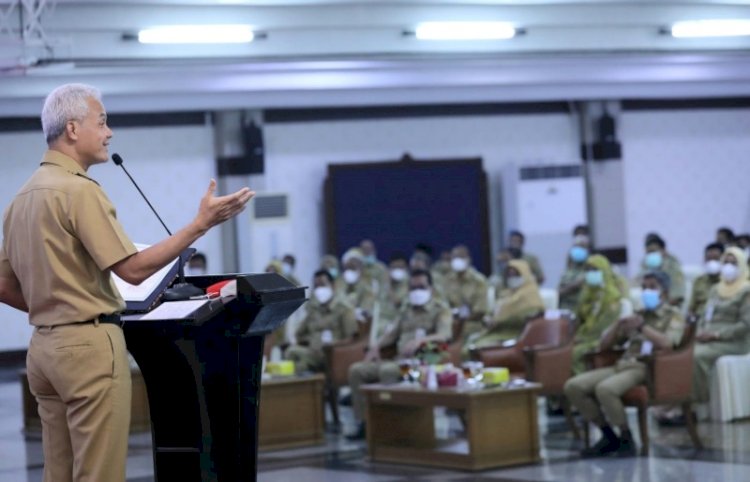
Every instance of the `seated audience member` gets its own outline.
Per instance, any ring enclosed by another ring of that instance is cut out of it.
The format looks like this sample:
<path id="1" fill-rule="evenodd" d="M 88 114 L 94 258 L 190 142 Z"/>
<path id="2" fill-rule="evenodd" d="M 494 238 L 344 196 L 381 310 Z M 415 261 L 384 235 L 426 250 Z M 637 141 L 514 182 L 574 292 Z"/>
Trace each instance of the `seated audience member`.
<path id="1" fill-rule="evenodd" d="M 283 276 L 283 270 L 281 261 L 274 259 L 267 264 L 264 270 L 267 273 L 273 273 L 278 274 Z"/>
<path id="2" fill-rule="evenodd" d="M 444 280 L 444 293 L 454 316 L 454 322 L 461 325 L 464 341 L 469 336 L 482 330 L 482 321 L 488 308 L 486 277 L 472 267 L 472 263 L 468 248 L 462 244 L 452 249 L 451 272 Z"/>
<path id="3" fill-rule="evenodd" d="M 452 257 L 451 250 L 446 250 L 441 252 L 440 258 L 434 263 L 432 267 L 431 273 L 434 278 L 436 274 L 443 278 L 447 277 L 452 271 L 451 264 Z"/>
<path id="4" fill-rule="evenodd" d="M 206 256 L 202 253 L 196 251 L 189 260 L 185 268 L 185 275 L 190 276 L 201 276 L 207 274 L 207 261 Z"/>
<path id="5" fill-rule="evenodd" d="M 403 253 L 393 253 L 390 258 L 388 267 L 389 271 L 389 278 L 388 282 L 380 292 L 378 299 L 380 303 L 380 315 L 383 320 L 388 322 L 394 321 L 402 308 L 406 305 L 409 289 L 409 266 L 406 257 Z"/>
<path id="6" fill-rule="evenodd" d="M 717 359 L 724 355 L 739 355 L 748 353 L 748 334 L 750 330 L 750 284 L 746 259 L 743 251 L 736 247 L 729 247 L 722 257 L 720 280 L 711 290 L 699 324 L 694 351 L 693 400 L 698 403 L 709 401 L 709 383 L 711 372 Z"/>
<path id="7" fill-rule="evenodd" d="M 737 236 L 736 241 L 737 247 L 743 250 L 750 263 L 750 234 L 741 234 Z"/>
<path id="8" fill-rule="evenodd" d="M 588 236 L 579 234 L 574 236 L 573 245 L 569 251 L 566 263 L 566 268 L 562 276 L 558 286 L 559 302 L 559 308 L 566 310 L 574 310 L 577 304 L 580 294 L 585 282 L 585 263 L 590 253 Z"/>
<path id="9" fill-rule="evenodd" d="M 508 247 L 520 250 L 522 257 L 520 258 L 527 262 L 539 286 L 543 284 L 545 279 L 543 270 L 537 256 L 534 255 L 524 250 L 525 236 L 519 231 L 515 230 L 510 232 Z"/>
<path id="10" fill-rule="evenodd" d="M 641 264 L 641 271 L 638 276 L 638 280 L 642 279 L 643 273 L 653 270 L 657 270 L 665 272 L 670 278 L 670 287 L 669 300 L 670 304 L 677 306 L 681 305 L 685 297 L 685 281 L 680 261 L 666 250 L 666 243 L 657 233 L 649 233 L 645 240 L 646 255 Z"/>
<path id="11" fill-rule="evenodd" d="M 721 244 L 725 249 L 732 246 L 735 246 L 736 240 L 733 230 L 727 227 L 721 227 L 717 229 L 716 236 L 716 243 Z"/>
<path id="12" fill-rule="evenodd" d="M 631 388 L 646 382 L 646 364 L 637 360 L 638 355 L 649 354 L 655 349 L 671 349 L 680 339 L 684 326 L 684 321 L 677 309 L 668 303 L 669 279 L 664 272 L 648 272 L 643 275 L 642 288 L 642 298 L 644 309 L 633 316 L 619 319 L 605 330 L 599 343 L 599 348 L 604 351 L 617 345 L 625 347 L 626 351 L 614 366 L 596 369 L 578 375 L 567 381 L 564 390 L 569 400 L 578 409 L 585 420 L 598 426 L 603 437 L 593 446 L 581 452 L 584 457 L 604 456 L 613 453 L 622 456 L 636 456 L 636 446 L 628 426 L 626 413 L 621 396 Z M 619 437 L 614 433 L 613 427 L 619 428 Z"/>
<path id="13" fill-rule="evenodd" d="M 443 285 L 444 287 L 444 278 L 437 270 L 431 269 L 431 258 L 423 249 L 415 249 L 409 261 L 409 267 L 410 271 L 422 270 L 429 271 L 432 277 L 433 292 L 435 297 L 445 300 Z"/>
<path id="14" fill-rule="evenodd" d="M 409 358 L 413 356 L 421 343 L 431 341 L 445 342 L 450 338 L 452 318 L 449 307 L 444 303 L 434 298 L 431 282 L 431 276 L 428 271 L 416 270 L 411 273 L 409 280 L 409 304 L 401 313 L 393 329 L 385 333 L 374 346 L 369 347 L 364 360 L 351 366 L 349 372 L 349 385 L 351 389 L 354 418 L 357 425 L 356 431 L 347 437 L 351 439 L 361 439 L 365 436 L 364 417 L 364 398 L 360 388 L 363 384 L 379 382 L 386 383 L 396 383 L 400 377 L 399 365 L 393 361 L 385 361 L 380 359 L 380 349 L 396 344 L 397 348 L 398 358 Z"/>
<path id="15" fill-rule="evenodd" d="M 388 283 L 388 269 L 385 264 L 377 259 L 377 252 L 374 242 L 368 239 L 366 239 L 360 242 L 360 249 L 363 259 L 363 276 L 373 282 L 373 292 L 377 295 L 382 287 Z"/>
<path id="16" fill-rule="evenodd" d="M 341 273 L 339 261 L 337 257 L 333 255 L 327 254 L 321 259 L 320 268 L 328 271 L 331 275 L 336 283 Z"/>
<path id="17" fill-rule="evenodd" d="M 704 267 L 705 273 L 694 280 L 691 293 L 690 300 L 688 304 L 687 313 L 692 316 L 700 316 L 703 312 L 708 299 L 710 290 L 720 281 L 721 263 L 721 257 L 724 252 L 724 245 L 717 243 L 712 243 L 707 245 L 704 251 Z"/>
<path id="18" fill-rule="evenodd" d="M 296 265 L 296 258 L 291 254 L 285 254 L 282 258 L 281 262 L 282 270 L 282 275 L 296 286 L 301 286 L 300 281 L 295 277 L 294 272 Z"/>
<path id="19" fill-rule="evenodd" d="M 364 261 L 361 251 L 357 248 L 351 248 L 342 256 L 342 263 L 344 271 L 341 278 L 337 279 L 337 290 L 342 293 L 348 303 L 355 308 L 357 315 L 357 320 L 361 322 L 365 322 L 371 317 L 375 299 L 372 280 L 368 278 L 364 275 Z"/>
<path id="20" fill-rule="evenodd" d="M 295 334 L 296 344 L 286 349 L 285 358 L 294 361 L 297 373 L 308 372 L 323 372 L 325 368 L 325 357 L 322 350 L 324 344 L 350 339 L 356 335 L 358 328 L 353 307 L 334 292 L 333 279 L 329 272 L 325 270 L 319 270 L 314 275 L 312 291 L 313 295 L 307 304 L 306 314 L 300 323 Z"/>
<path id="21" fill-rule="evenodd" d="M 469 344 L 479 347 L 490 345 L 495 345 L 505 340 L 518 338 L 522 331 L 526 321 L 529 317 L 544 311 L 544 305 L 539 293 L 539 288 L 527 263 L 521 260 L 511 260 L 505 270 L 504 276 L 506 289 L 501 293 L 495 310 L 486 329 L 479 333 L 477 339 L 469 340 Z"/>
<path id="22" fill-rule="evenodd" d="M 616 275 L 612 271 L 609 261 L 603 256 L 598 254 L 590 256 L 586 262 L 585 284 L 583 288 L 575 311 L 578 322 L 578 328 L 575 335 L 574 350 L 574 372 L 579 373 L 584 370 L 583 361 L 584 354 L 597 348 L 602 332 L 613 323 L 620 318 L 622 294 Z"/>

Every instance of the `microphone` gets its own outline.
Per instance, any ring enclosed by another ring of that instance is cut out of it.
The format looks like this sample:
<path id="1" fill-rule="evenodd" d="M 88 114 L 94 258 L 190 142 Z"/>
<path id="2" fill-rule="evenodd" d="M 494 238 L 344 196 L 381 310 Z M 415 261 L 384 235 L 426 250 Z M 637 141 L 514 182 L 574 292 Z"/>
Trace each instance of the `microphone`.
<path id="1" fill-rule="evenodd" d="M 164 292 L 164 300 L 171 301 L 185 300 L 195 296 L 199 296 L 204 294 L 201 289 L 191 284 L 186 282 L 184 271 L 184 260 L 182 254 L 178 256 L 178 271 L 179 283 L 175 284 Z M 172 233 L 168 228 L 164 222 L 143 192 L 124 166 L 122 157 L 117 153 L 112 153 L 112 159 L 115 164 L 121 167 L 148 205 L 168 234 L 172 237 Z"/>

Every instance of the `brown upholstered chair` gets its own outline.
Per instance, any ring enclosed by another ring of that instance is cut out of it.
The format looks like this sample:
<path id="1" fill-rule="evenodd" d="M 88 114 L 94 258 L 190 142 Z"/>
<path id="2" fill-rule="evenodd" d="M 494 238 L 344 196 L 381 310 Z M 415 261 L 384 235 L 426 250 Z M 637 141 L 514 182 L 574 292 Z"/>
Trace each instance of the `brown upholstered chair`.
<path id="1" fill-rule="evenodd" d="M 541 395 L 558 397 L 561 401 L 562 407 L 568 424 L 576 439 L 581 437 L 570 411 L 570 405 L 563 391 L 565 383 L 572 375 L 573 349 L 575 325 L 571 315 L 554 319 L 547 319 L 542 316 L 527 321 L 521 334 L 517 340 L 511 340 L 500 346 L 494 346 L 471 349 L 472 359 L 483 362 L 486 367 L 499 366 L 508 368 L 512 377 L 521 378 L 542 384 Z"/>
<path id="2" fill-rule="evenodd" d="M 325 394 L 331 409 L 333 419 L 335 424 L 339 426 L 340 422 L 338 407 L 339 389 L 343 386 L 348 385 L 348 374 L 350 366 L 364 359 L 367 346 L 367 340 L 361 338 L 354 341 L 343 341 L 324 346 L 323 349 L 326 359 L 326 381 Z"/>
<path id="3" fill-rule="evenodd" d="M 698 434 L 691 407 L 693 364 L 693 353 L 696 324 L 694 318 L 687 323 L 681 340 L 677 347 L 673 350 L 655 352 L 651 355 L 638 358 L 647 364 L 647 378 L 645 384 L 634 387 L 625 393 L 622 398 L 625 405 L 638 408 L 638 421 L 642 444 L 641 455 L 647 456 L 649 452 L 648 409 L 649 405 L 681 405 L 690 437 L 696 449 L 702 449 L 702 443 Z M 585 364 L 591 369 L 613 365 L 624 352 L 620 349 L 615 349 L 589 353 L 585 355 Z M 588 424 L 585 424 L 584 435 L 586 447 L 589 443 Z"/>

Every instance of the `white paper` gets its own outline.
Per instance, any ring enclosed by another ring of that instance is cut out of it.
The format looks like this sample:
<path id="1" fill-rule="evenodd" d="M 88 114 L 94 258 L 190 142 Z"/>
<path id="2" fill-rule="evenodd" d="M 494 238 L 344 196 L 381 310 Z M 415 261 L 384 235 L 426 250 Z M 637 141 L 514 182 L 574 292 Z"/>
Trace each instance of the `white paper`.
<path id="1" fill-rule="evenodd" d="M 201 300 L 189 300 L 164 302 L 156 308 L 142 316 L 139 320 L 157 320 L 180 319 L 186 318 L 196 310 L 210 301 L 203 299 Z"/>
<path id="2" fill-rule="evenodd" d="M 643 355 L 649 355 L 652 353 L 653 349 L 653 343 L 649 340 L 645 340 L 642 342 L 640 354 Z"/>
<path id="3" fill-rule="evenodd" d="M 148 278 L 138 285 L 133 285 L 123 280 L 113 272 L 111 274 L 113 280 L 118 290 L 125 301 L 145 301 L 158 286 L 162 280 L 166 277 L 170 269 L 177 260 L 177 258 Z M 135 243 L 136 248 L 141 251 L 149 247 L 149 245 Z"/>

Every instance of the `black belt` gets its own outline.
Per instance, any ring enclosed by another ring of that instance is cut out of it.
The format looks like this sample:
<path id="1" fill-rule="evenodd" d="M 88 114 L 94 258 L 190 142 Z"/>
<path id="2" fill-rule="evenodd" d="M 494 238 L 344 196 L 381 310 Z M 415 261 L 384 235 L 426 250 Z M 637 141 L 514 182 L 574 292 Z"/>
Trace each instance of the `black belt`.
<path id="1" fill-rule="evenodd" d="M 101 315 L 94 319 L 84 321 L 83 324 L 94 324 L 98 321 L 100 323 L 113 324 L 122 327 L 124 323 L 123 322 L 119 314 L 111 314 L 109 315 Z"/>

